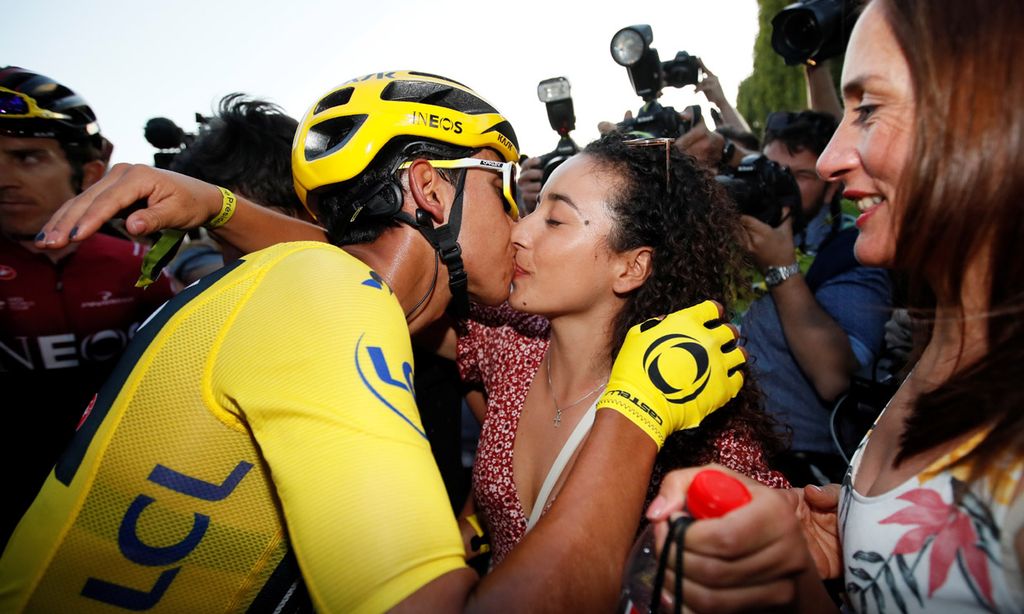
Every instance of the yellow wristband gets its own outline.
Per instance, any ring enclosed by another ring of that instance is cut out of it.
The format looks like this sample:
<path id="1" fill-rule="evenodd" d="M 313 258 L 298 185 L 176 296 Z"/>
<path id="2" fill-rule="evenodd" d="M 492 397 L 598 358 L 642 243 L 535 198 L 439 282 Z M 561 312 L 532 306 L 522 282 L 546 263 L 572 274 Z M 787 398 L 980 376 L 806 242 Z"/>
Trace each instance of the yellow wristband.
<path id="1" fill-rule="evenodd" d="M 205 224 L 205 227 L 209 229 L 216 229 L 226 224 L 233 216 L 237 208 L 237 197 L 229 190 L 219 186 L 215 186 L 221 191 L 222 197 L 222 205 L 219 213 Z"/>

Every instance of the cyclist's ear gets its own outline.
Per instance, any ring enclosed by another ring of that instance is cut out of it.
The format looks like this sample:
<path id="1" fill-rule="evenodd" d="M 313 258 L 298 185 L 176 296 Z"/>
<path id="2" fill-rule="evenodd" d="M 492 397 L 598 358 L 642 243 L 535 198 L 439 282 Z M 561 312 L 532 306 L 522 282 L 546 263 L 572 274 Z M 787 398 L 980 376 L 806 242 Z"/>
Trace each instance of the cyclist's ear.
<path id="1" fill-rule="evenodd" d="M 440 173 L 425 160 L 420 159 L 414 162 L 407 171 L 407 189 L 402 208 L 419 221 L 420 219 L 417 209 L 422 209 L 439 224 L 445 220 L 445 210 L 453 201 L 455 188 L 442 177 Z"/>

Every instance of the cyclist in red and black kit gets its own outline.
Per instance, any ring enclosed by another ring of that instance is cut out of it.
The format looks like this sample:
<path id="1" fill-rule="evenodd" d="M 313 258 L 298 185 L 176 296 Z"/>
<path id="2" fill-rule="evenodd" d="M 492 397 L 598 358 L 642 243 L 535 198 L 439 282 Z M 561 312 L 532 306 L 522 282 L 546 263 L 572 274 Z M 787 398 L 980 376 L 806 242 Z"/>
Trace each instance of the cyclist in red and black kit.
<path id="1" fill-rule="evenodd" d="M 144 290 L 134 288 L 144 251 L 139 244 L 101 234 L 58 251 L 40 251 L 31 241 L 58 206 L 102 178 L 112 145 L 101 136 L 94 112 L 80 96 L 52 79 L 18 67 L 0 68 L 0 378 L 4 411 L 0 462 L 10 470 L 5 479 L 3 515 L 0 519 L 0 548 L 5 542 L 74 432 L 83 411 L 113 368 L 139 323 L 171 295 L 165 279 Z"/>

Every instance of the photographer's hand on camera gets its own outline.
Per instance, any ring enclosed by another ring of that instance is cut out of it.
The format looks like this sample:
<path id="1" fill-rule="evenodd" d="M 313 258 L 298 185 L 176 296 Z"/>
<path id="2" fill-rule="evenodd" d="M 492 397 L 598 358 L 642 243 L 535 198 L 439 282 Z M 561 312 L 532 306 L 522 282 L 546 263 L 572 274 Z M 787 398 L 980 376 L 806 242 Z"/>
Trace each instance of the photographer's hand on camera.
<path id="1" fill-rule="evenodd" d="M 782 270 L 797 263 L 792 227 L 793 221 L 788 207 L 783 207 L 783 222 L 774 228 L 751 216 L 743 215 L 740 220 L 746 231 L 743 240 L 757 267 L 765 276 L 765 280 L 776 308 L 788 348 L 803 373 L 813 385 L 817 394 L 823 399 L 833 401 L 848 388 L 851 374 L 859 367 L 846 332 L 818 302 L 803 276 L 791 270 Z"/>
<path id="2" fill-rule="evenodd" d="M 602 136 L 619 130 L 619 126 L 617 123 L 608 121 L 602 121 L 598 123 L 597 129 Z M 633 114 L 631 110 L 627 110 L 624 114 L 622 122 L 625 122 L 633 119 Z"/>
<path id="3" fill-rule="evenodd" d="M 792 226 L 792 218 L 788 207 L 783 207 L 783 221 L 775 228 L 750 215 L 741 215 L 741 222 L 746 232 L 743 238 L 745 248 L 751 255 L 757 268 L 763 273 L 770 267 L 785 266 L 792 264 L 796 261 L 794 240 Z"/>
<path id="4" fill-rule="evenodd" d="M 696 158 L 699 163 L 710 169 L 715 170 L 724 165 L 733 166 L 739 163 L 744 153 L 739 147 L 728 147 L 729 141 L 721 134 L 711 131 L 703 121 L 698 121 L 689 131 L 676 139 L 675 145 L 679 150 Z M 690 110 L 686 109 L 679 114 L 683 121 L 691 121 Z"/>
<path id="5" fill-rule="evenodd" d="M 718 78 L 712 73 L 701 63 L 701 66 L 705 76 L 695 87 L 695 91 L 703 93 L 709 102 L 720 107 L 727 102 Z"/>
<path id="6" fill-rule="evenodd" d="M 717 76 L 708 69 L 701 59 L 697 59 L 704 77 L 695 87 L 697 92 L 703 93 L 707 100 L 718 108 L 721 113 L 723 122 L 727 125 L 746 132 L 750 132 L 750 128 L 746 121 L 736 110 L 726 97 Z"/>

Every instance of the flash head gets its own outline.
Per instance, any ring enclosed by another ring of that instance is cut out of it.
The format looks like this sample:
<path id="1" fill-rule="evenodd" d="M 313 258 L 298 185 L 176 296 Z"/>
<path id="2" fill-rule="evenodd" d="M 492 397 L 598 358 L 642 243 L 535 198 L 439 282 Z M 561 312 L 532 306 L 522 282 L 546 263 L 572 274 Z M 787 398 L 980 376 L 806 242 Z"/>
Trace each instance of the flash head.
<path id="1" fill-rule="evenodd" d="M 557 77 L 543 80 L 537 85 L 537 92 L 539 100 L 543 103 L 562 101 L 571 98 L 569 80 L 564 77 Z"/>
<path id="2" fill-rule="evenodd" d="M 620 30 L 613 36 L 610 47 L 612 56 L 615 62 L 621 66 L 628 67 L 635 65 L 644 56 L 653 40 L 653 34 L 651 26 L 644 24 L 626 27 Z"/>

